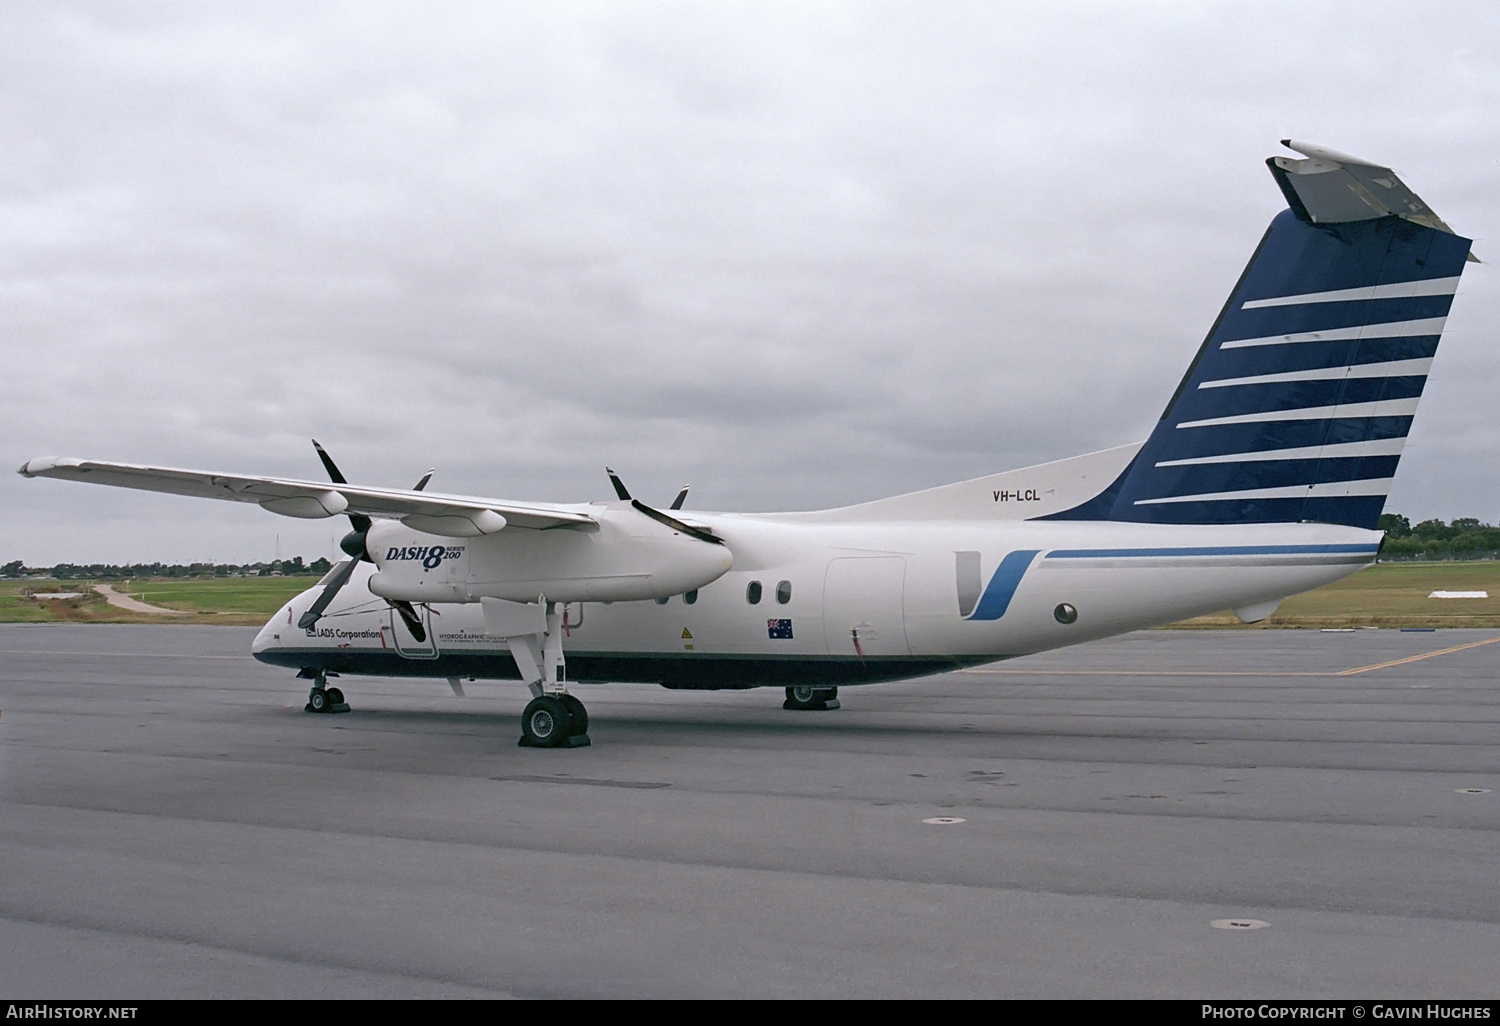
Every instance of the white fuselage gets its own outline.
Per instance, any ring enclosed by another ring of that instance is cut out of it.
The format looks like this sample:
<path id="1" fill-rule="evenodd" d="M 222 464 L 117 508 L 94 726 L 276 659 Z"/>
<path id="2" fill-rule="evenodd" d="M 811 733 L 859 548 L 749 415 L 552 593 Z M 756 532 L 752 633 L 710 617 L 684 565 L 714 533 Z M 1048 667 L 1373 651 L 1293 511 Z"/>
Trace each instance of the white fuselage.
<path id="1" fill-rule="evenodd" d="M 648 680 L 679 687 L 715 688 L 798 683 L 856 683 L 917 675 L 1065 646 L 1224 609 L 1246 610 L 1256 619 L 1283 597 L 1330 583 L 1374 561 L 1382 533 L 1333 525 L 1168 526 L 1097 521 L 953 520 L 838 522 L 797 515 L 694 513 L 691 521 L 723 539 L 733 565 L 694 591 L 660 600 L 567 602 L 564 649 L 569 678 L 581 681 Z M 430 627 L 420 643 L 369 584 L 373 569 L 364 564 L 313 629 L 300 631 L 295 622 L 319 592 L 315 587 L 293 599 L 262 629 L 253 646 L 258 658 L 282 665 L 403 676 L 517 678 L 505 641 L 487 634 L 479 597 L 493 592 L 494 561 L 485 552 L 504 537 L 466 539 L 461 553 L 447 540 L 393 525 L 381 538 L 381 549 L 444 546 L 455 555 L 426 569 L 419 558 L 385 565 L 408 575 L 399 594 L 456 600 L 419 606 Z M 432 591 L 421 586 L 422 574 L 432 574 Z M 392 577 L 378 592 L 391 598 Z"/>

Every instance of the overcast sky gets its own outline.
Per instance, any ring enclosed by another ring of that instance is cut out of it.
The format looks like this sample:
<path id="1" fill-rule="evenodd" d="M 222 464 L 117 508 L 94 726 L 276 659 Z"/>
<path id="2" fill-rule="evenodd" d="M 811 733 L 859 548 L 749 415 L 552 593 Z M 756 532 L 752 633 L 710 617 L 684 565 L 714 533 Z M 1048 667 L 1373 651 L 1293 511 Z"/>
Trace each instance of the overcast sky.
<path id="1" fill-rule="evenodd" d="M 310 437 L 321 439 L 353 481 L 406 487 L 435 464 L 434 490 L 576 502 L 608 497 L 607 463 L 644 499 L 665 503 L 688 480 L 696 509 L 804 509 L 855 502 L 1142 439 L 1150 430 L 1269 220 L 1285 205 L 1263 162 L 1288 135 L 1388 163 L 1490 262 L 1467 269 L 1388 507 L 1414 517 L 1500 519 L 1500 379 L 1493 354 L 1500 317 L 1500 23 L 1493 3 L 1412 3 L 676 4 L 45 4 L 0 6 L 0 438 L 7 469 L 52 454 L 318 478 Z M 0 475 L 0 562 L 250 560 L 330 554 L 346 523 L 294 521 L 242 506 Z"/>

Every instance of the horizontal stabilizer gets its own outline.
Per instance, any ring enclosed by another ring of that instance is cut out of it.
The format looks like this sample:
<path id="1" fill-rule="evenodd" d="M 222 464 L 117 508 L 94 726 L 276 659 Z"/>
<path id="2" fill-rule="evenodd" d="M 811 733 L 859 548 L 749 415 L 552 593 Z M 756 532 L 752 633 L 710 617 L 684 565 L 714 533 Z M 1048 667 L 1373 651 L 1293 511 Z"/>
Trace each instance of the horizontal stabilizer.
<path id="1" fill-rule="evenodd" d="M 1318 224 L 1370 220 L 1394 215 L 1417 224 L 1451 234 L 1452 230 L 1413 192 L 1389 168 L 1323 147 L 1287 139 L 1281 141 L 1283 145 L 1305 155 L 1304 160 L 1278 156 L 1268 158 L 1268 165 L 1295 213 L 1303 220 Z"/>

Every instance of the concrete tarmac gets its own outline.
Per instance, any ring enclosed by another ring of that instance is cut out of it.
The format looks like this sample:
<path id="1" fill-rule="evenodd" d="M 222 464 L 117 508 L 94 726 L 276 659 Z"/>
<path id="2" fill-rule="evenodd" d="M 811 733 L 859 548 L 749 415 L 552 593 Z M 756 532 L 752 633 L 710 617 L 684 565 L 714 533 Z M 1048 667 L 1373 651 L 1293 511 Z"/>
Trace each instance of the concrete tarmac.
<path id="1" fill-rule="evenodd" d="M 633 684 L 579 689 L 592 717 L 590 749 L 528 750 L 515 746 L 526 693 L 517 685 L 470 683 L 462 700 L 441 681 L 342 678 L 352 714 L 305 715 L 305 683 L 249 658 L 250 630 L 189 626 L 0 626 L 0 993 L 13 998 L 310 997 L 917 997 L 1500 998 L 1500 631 L 1150 632 L 928 680 L 843 690 L 838 712 L 783 712 L 780 692 L 686 693 Z M 1215 929 L 1221 919 L 1266 921 L 1258 930 Z"/>

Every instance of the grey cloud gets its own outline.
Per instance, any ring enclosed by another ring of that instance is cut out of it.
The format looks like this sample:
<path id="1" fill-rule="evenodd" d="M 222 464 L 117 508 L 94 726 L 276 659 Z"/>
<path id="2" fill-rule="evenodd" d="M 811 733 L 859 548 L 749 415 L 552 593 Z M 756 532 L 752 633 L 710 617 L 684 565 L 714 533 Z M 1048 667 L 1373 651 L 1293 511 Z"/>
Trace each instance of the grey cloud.
<path id="1" fill-rule="evenodd" d="M 1261 162 L 1287 134 L 1389 161 L 1489 258 L 1500 165 L 1500 35 L 1483 4 L 1453 4 L 1410 19 L 1404 6 L 1180 3 L 1149 6 L 839 5 L 7 6 L 0 21 L 0 315 L 9 371 L 0 381 L 0 425 L 13 466 L 43 452 L 304 475 L 318 472 L 305 439 L 317 435 L 362 479 L 404 484 L 436 462 L 444 489 L 571 501 L 607 495 L 602 464 L 617 465 L 643 494 L 669 494 L 688 477 L 700 508 L 802 508 L 856 501 L 1129 441 L 1148 431 L 1281 199 Z M 327 526 L 7 476 L 0 486 L 0 535 L 26 560 L 157 558 L 257 558 L 280 532 L 330 551 Z M 1500 516 L 1488 333 L 1500 304 L 1489 265 L 1468 271 L 1391 504 L 1416 516 Z"/>

